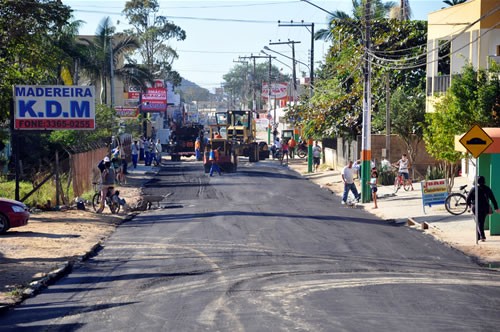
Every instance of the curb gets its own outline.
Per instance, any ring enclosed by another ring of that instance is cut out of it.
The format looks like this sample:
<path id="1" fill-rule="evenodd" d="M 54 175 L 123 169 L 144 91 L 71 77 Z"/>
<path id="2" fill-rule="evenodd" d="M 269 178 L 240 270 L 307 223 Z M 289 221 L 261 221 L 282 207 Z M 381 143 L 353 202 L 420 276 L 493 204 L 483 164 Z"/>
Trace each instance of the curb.
<path id="1" fill-rule="evenodd" d="M 426 230 L 430 228 L 431 227 L 429 223 L 424 221 L 425 222 L 418 222 L 414 219 L 410 217 L 409 217 L 406 223 L 406 226 L 418 228 L 422 230 Z"/>

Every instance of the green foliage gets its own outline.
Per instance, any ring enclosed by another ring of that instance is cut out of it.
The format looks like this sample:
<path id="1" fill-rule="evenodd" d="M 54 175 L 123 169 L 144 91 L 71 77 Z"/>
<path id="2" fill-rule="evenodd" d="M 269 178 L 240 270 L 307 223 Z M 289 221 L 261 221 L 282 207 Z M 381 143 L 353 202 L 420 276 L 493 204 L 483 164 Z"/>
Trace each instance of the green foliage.
<path id="1" fill-rule="evenodd" d="M 390 168 L 388 170 L 387 168 L 385 169 L 379 166 L 378 168 L 377 166 L 377 171 L 379 175 L 379 179 L 378 180 L 381 185 L 393 185 L 396 177 L 395 171 L 394 173 Z"/>
<path id="2" fill-rule="evenodd" d="M 325 63 L 317 72 L 315 95 L 306 106 L 297 106 L 290 112 L 294 115 L 305 114 L 302 125 L 309 128 L 319 136 L 340 135 L 349 139 L 361 134 L 363 104 L 363 74 L 362 69 L 364 52 L 362 22 L 357 15 L 363 11 L 362 5 L 354 18 L 341 16 L 332 20 L 330 24 L 332 44 Z M 425 92 L 425 67 L 403 69 L 406 63 L 414 64 L 413 56 L 426 54 L 421 45 L 426 45 L 426 23 L 422 21 L 404 21 L 383 19 L 380 12 L 378 17 L 372 21 L 372 39 L 374 56 L 372 70 L 372 114 L 375 129 L 381 130 L 385 129 L 385 112 L 379 112 L 381 108 L 385 109 L 386 89 L 386 75 L 390 76 L 390 87 L 392 91 L 399 87 L 400 91 L 397 97 L 404 102 L 404 108 L 396 108 L 396 126 L 400 131 L 402 136 L 409 139 L 409 144 L 414 145 L 414 140 L 422 139 L 420 124 L 423 119 Z M 397 70 L 390 70 L 394 59 L 401 59 Z M 392 61 L 385 61 L 388 57 Z"/>
<path id="3" fill-rule="evenodd" d="M 428 180 L 442 179 L 445 178 L 446 174 L 445 170 L 443 166 L 444 165 L 438 165 L 434 166 L 428 166 L 427 170 L 426 171 L 425 179 Z"/>
<path id="4" fill-rule="evenodd" d="M 53 201 L 55 196 L 55 185 L 49 181 L 45 184 L 37 191 L 24 202 L 27 206 L 33 207 L 37 204 L 45 204 L 49 200 Z M 11 181 L 7 182 L 2 182 L 2 185 L 0 187 L 0 197 L 11 199 L 15 199 L 15 181 Z M 21 199 L 33 189 L 33 184 L 25 181 L 21 181 L 19 185 L 20 195 Z"/>
<path id="5" fill-rule="evenodd" d="M 236 64 L 227 74 L 223 75 L 224 82 L 224 88 L 226 93 L 230 93 L 237 99 L 244 104 L 247 105 L 253 100 L 253 92 L 252 87 L 255 88 L 257 97 L 259 99 L 258 104 L 261 99 L 262 83 L 269 81 L 269 62 L 256 63 L 254 74 L 253 66 L 249 66 L 248 64 Z M 271 82 L 286 82 L 290 81 L 290 75 L 281 75 L 279 68 L 273 65 L 271 67 Z"/>
<path id="6" fill-rule="evenodd" d="M 61 51 L 54 43 L 62 28 L 70 18 L 70 11 L 69 7 L 62 5 L 60 1 L 27 0 L 23 1 L 0 0 L 0 124 L 9 118 L 10 108 L 10 100 L 12 96 L 12 85 L 19 84 L 53 84 L 57 82 L 58 76 L 58 67 L 60 63 Z"/>
<path id="7" fill-rule="evenodd" d="M 186 39 L 186 32 L 178 26 L 168 20 L 166 16 L 158 15 L 160 8 L 159 4 L 157 0 L 131 0 L 126 2 L 123 12 L 131 25 L 135 28 L 126 32 L 138 37 L 141 44 L 139 51 L 143 63 L 150 72 L 155 74 L 159 72 L 158 76 L 167 79 L 176 86 L 181 83 L 181 77 L 176 71 L 172 70 L 172 62 L 179 57 L 177 52 L 168 45 L 168 41 L 173 38 L 179 41 Z"/>
<path id="8" fill-rule="evenodd" d="M 96 143 L 101 143 L 109 141 L 110 137 L 118 133 L 118 122 L 115 110 L 103 104 L 96 105 L 96 129 L 92 131 L 63 130 L 53 131 L 50 135 L 50 141 L 65 148 L 76 147 L 80 147 L 77 149 L 82 149 L 82 147 L 89 146 Z"/>

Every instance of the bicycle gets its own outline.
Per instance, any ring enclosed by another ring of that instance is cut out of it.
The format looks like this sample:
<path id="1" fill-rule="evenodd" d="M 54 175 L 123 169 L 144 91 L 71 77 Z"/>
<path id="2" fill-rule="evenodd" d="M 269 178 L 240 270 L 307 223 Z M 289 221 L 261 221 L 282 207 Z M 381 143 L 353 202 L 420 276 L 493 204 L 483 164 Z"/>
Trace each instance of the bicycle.
<path id="1" fill-rule="evenodd" d="M 110 186 L 107 192 L 105 202 L 105 206 L 108 206 L 112 214 L 116 214 L 119 213 L 121 207 L 119 195 L 119 191 L 113 192 L 114 187 Z M 92 182 L 95 193 L 92 199 L 92 204 L 94 211 L 98 211 L 100 207 L 101 197 L 101 184 L 97 182 Z"/>
<path id="2" fill-rule="evenodd" d="M 468 192 L 466 189 L 467 185 L 463 185 L 459 187 L 460 192 L 451 193 L 445 200 L 445 207 L 448 212 L 453 215 L 460 215 L 466 212 L 468 207 L 467 206 L 466 199 Z"/>
<path id="3" fill-rule="evenodd" d="M 410 181 L 405 180 L 403 176 L 398 172 L 395 178 L 394 187 L 394 192 L 397 193 L 397 192 L 402 186 L 405 191 L 409 191 L 412 186 L 411 185 L 409 182 Z"/>

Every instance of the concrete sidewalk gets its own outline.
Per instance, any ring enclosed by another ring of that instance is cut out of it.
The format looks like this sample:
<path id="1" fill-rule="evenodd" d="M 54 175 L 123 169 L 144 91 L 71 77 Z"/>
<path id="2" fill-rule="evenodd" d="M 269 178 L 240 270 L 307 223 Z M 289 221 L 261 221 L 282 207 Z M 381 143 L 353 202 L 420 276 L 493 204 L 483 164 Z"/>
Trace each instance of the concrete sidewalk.
<path id="1" fill-rule="evenodd" d="M 433 236 L 440 241 L 463 252 L 467 255 L 477 259 L 479 263 L 492 267 L 500 267 L 500 236 L 490 236 L 486 230 L 486 242 L 480 242 L 476 245 L 475 234 L 475 224 L 472 213 L 467 212 L 459 216 L 455 216 L 448 213 L 443 205 L 434 206 L 423 209 L 421 195 L 421 184 L 415 182 L 413 191 L 406 192 L 401 188 L 395 195 L 393 186 L 378 186 L 378 209 L 373 209 L 373 203 L 361 203 L 357 206 L 384 220 L 399 223 L 406 223 L 409 227 L 413 227 Z M 333 197 L 340 202 L 343 190 L 342 178 L 339 170 L 322 170 L 316 173 L 307 173 L 307 159 L 294 159 L 289 161 L 288 167 L 313 182 L 332 191 L 337 195 Z M 454 191 L 458 191 L 460 185 L 467 184 L 469 189 L 473 186 L 467 178 L 455 178 Z M 359 181 L 357 187 L 359 191 Z"/>

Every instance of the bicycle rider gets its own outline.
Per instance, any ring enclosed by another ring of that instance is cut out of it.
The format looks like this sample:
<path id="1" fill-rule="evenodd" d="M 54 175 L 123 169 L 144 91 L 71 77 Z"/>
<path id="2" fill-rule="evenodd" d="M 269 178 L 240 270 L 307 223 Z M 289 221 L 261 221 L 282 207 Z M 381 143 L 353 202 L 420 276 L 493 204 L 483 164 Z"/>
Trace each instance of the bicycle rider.
<path id="1" fill-rule="evenodd" d="M 95 212 L 100 213 L 102 213 L 104 209 L 105 203 L 106 198 L 108 191 L 109 188 L 113 189 L 115 181 L 115 174 L 114 169 L 115 168 L 111 167 L 111 162 L 107 156 L 104 160 L 104 169 L 101 174 L 101 195 L 100 206 L 98 210 Z"/>
<path id="2" fill-rule="evenodd" d="M 402 155 L 401 159 L 397 162 L 393 164 L 393 166 L 398 167 L 398 172 L 399 176 L 403 177 L 404 181 L 409 184 L 410 184 L 411 188 L 411 190 L 414 190 L 411 180 L 409 176 L 409 170 L 411 167 L 410 161 L 408 159 L 406 154 L 402 154 Z"/>

